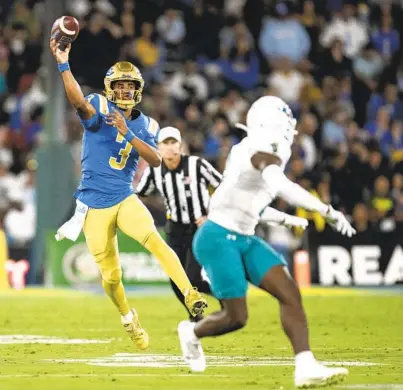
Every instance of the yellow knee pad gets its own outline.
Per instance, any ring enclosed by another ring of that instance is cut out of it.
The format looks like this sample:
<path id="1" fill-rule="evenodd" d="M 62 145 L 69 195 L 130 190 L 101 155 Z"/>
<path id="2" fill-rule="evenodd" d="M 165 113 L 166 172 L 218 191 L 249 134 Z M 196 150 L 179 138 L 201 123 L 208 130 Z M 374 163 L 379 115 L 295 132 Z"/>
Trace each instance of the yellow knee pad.
<path id="1" fill-rule="evenodd" d="M 107 252 L 100 253 L 95 256 L 96 262 L 99 268 L 102 278 L 105 283 L 112 284 L 117 284 L 121 281 L 122 277 L 122 271 L 120 266 L 118 257 Z"/>
<path id="2" fill-rule="evenodd" d="M 113 268 L 111 269 L 105 269 L 101 271 L 102 278 L 105 283 L 113 285 L 115 284 L 119 284 L 122 278 L 122 272 L 120 268 Z"/>

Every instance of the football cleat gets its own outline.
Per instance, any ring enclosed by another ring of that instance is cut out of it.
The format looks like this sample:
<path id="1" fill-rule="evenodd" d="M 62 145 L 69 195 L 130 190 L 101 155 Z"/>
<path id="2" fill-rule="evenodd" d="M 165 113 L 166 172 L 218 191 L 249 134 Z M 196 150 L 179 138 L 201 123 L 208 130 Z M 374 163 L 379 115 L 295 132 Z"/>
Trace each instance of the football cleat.
<path id="1" fill-rule="evenodd" d="M 133 318 L 132 322 L 127 323 L 123 323 L 123 326 L 126 331 L 131 339 L 136 345 L 138 348 L 143 350 L 147 348 L 149 344 L 149 338 L 148 334 L 142 327 L 139 321 L 136 311 L 133 308 L 131 311 L 133 314 Z"/>
<path id="2" fill-rule="evenodd" d="M 191 289 L 186 289 L 184 293 L 183 293 L 185 300 L 185 304 L 192 316 L 196 316 L 200 314 L 203 314 L 204 309 L 208 306 L 207 303 L 206 299 L 202 297 L 202 295 L 198 292 L 196 288 L 189 288 Z"/>
<path id="3" fill-rule="evenodd" d="M 301 388 L 311 388 L 320 387 L 338 384 L 346 378 L 348 374 L 348 369 L 340 367 L 334 368 L 327 367 L 319 363 L 317 363 L 309 367 L 307 367 L 303 370 L 295 370 L 295 383 L 296 387 Z"/>

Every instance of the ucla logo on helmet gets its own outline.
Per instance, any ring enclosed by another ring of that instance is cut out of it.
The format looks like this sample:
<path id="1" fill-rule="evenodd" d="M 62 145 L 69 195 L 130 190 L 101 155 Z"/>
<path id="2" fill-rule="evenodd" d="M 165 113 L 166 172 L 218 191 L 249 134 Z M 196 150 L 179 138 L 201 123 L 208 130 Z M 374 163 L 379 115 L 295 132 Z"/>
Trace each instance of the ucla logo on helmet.
<path id="1" fill-rule="evenodd" d="M 113 67 L 109 68 L 109 69 L 106 74 L 106 76 L 111 76 L 114 72 Z"/>
<path id="2" fill-rule="evenodd" d="M 125 78 L 131 78 L 129 79 L 133 78 L 133 75 L 131 74 L 124 74 L 120 77 Z"/>

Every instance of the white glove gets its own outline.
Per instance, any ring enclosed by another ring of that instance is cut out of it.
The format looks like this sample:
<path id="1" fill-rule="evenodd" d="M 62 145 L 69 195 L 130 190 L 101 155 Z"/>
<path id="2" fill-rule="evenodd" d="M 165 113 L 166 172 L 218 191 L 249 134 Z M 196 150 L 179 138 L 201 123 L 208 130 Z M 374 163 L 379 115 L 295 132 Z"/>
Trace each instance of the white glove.
<path id="1" fill-rule="evenodd" d="M 324 217 L 329 225 L 338 232 L 349 237 L 351 237 L 356 234 L 356 231 L 351 225 L 346 218 L 343 213 L 334 209 L 330 204 L 328 210 Z"/>
<path id="2" fill-rule="evenodd" d="M 304 230 L 307 228 L 309 223 L 307 219 L 287 214 L 285 214 L 285 217 L 283 223 L 282 221 L 282 225 L 290 229 L 294 227 L 300 228 Z"/>
<path id="3" fill-rule="evenodd" d="M 293 227 L 297 227 L 302 229 L 305 230 L 309 223 L 307 219 L 295 216 L 290 215 L 285 213 L 281 213 L 283 214 L 282 219 L 282 221 L 267 221 L 266 223 L 271 226 L 284 226 L 290 229 Z"/>

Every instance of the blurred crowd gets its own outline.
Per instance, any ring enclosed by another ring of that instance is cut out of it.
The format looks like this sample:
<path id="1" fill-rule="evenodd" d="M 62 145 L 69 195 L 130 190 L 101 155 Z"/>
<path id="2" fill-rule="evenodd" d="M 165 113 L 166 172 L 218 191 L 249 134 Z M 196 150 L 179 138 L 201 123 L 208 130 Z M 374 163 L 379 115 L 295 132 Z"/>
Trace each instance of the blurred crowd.
<path id="1" fill-rule="evenodd" d="M 317 196 L 348 213 L 360 233 L 370 229 L 390 231 L 403 221 L 403 53 L 401 45 L 403 29 L 403 6 L 401 0 L 277 0 L 68 0 L 66 13 L 77 17 L 82 28 L 71 52 L 71 69 L 86 93 L 102 91 L 105 72 L 117 60 L 129 60 L 139 67 L 146 82 L 141 109 L 159 122 L 161 127 L 169 124 L 181 130 L 184 140 L 184 150 L 192 154 L 203 155 L 222 172 L 229 149 L 245 135 L 234 124 L 244 121 L 250 102 L 261 95 L 270 94 L 279 96 L 289 104 L 298 120 L 298 134 L 287 174 Z M 35 165 L 30 154 L 41 141 L 44 108 L 47 98 L 44 88 L 45 66 L 41 64 L 41 52 L 48 33 L 42 30 L 46 14 L 41 0 L 2 0 L 0 12 L 0 207 L 6 215 L 4 222 L 10 240 L 23 241 L 32 238 L 34 231 L 26 221 L 28 213 L 34 226 Z M 82 130 L 75 114 L 69 109 L 64 127 L 66 142 L 70 143 L 78 165 Z M 266 233 L 278 247 L 292 248 L 298 235 L 281 229 L 272 229 Z M 318 216 L 296 209 L 297 214 L 311 218 L 318 230 L 323 229 L 323 223 Z M 287 204 L 278 201 L 276 207 L 287 210 Z"/>
<path id="2" fill-rule="evenodd" d="M 21 249 L 28 249 L 35 234 L 36 224 L 35 181 L 36 162 L 32 156 L 43 127 L 44 106 L 46 102 L 46 96 L 43 86 L 43 80 L 39 72 L 41 60 L 43 30 L 41 30 L 44 20 L 43 4 L 34 1 L 20 2 L 1 0 L 0 5 L 0 227 L 4 228 L 11 248 Z"/>

